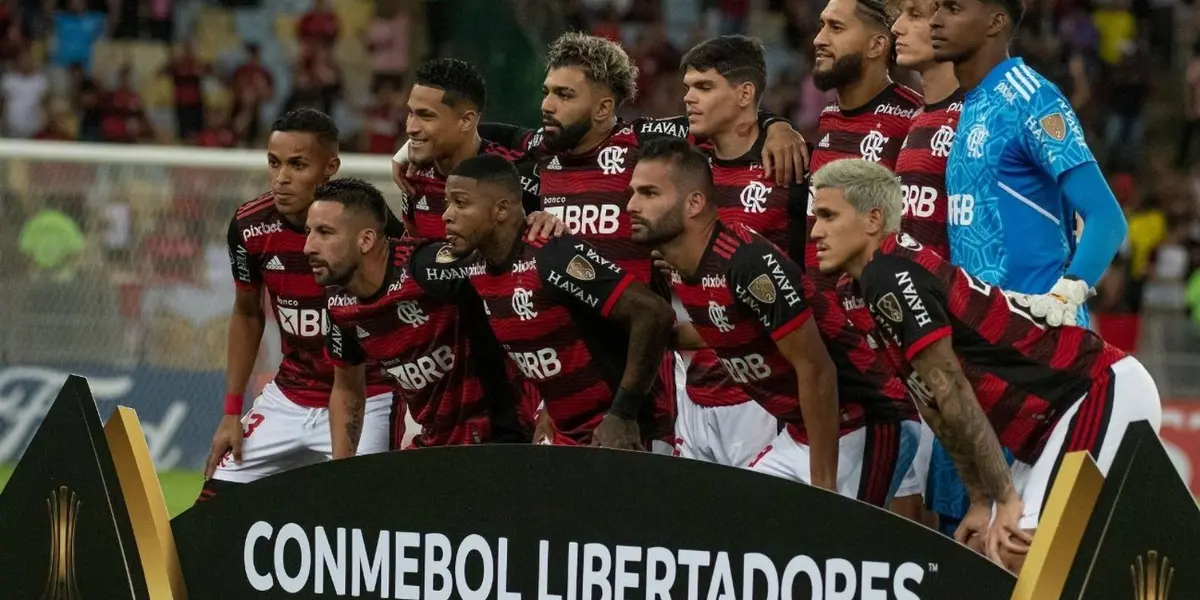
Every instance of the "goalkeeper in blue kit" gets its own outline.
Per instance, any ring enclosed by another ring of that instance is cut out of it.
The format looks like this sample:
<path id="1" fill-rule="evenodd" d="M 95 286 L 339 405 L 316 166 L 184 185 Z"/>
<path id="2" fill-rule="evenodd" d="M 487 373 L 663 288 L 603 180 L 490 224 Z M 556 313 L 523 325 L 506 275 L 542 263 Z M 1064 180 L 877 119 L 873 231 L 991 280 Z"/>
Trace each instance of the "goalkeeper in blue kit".
<path id="1" fill-rule="evenodd" d="M 1128 230 L 1124 216 L 1085 140 L 1078 118 L 1059 89 L 1017 57 L 1009 57 L 1009 42 L 1025 11 L 1022 0 L 942 0 L 930 22 L 935 60 L 953 63 L 956 77 L 966 94 L 958 128 L 947 164 L 948 228 L 951 262 L 984 281 L 1014 293 L 1011 298 L 1051 325 L 1087 325 L 1084 303 L 1118 250 Z M 968 506 L 964 491 L 948 460 L 943 464 L 931 464 L 928 496 L 932 507 L 947 520 L 960 519 Z M 1076 215 L 1082 216 L 1085 226 L 1078 241 L 1075 234 Z"/>

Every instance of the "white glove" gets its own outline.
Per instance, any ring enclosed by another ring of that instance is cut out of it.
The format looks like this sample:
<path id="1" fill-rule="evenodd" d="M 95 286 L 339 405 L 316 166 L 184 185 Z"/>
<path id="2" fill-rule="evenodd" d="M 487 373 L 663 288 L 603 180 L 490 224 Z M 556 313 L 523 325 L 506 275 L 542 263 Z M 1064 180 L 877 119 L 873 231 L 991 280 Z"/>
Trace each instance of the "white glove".
<path id="1" fill-rule="evenodd" d="M 1030 295 L 1014 294 L 1009 294 L 1018 304 L 1029 309 L 1031 315 L 1043 319 L 1050 327 L 1069 326 L 1076 326 L 1078 310 L 1091 295 L 1088 285 L 1081 280 L 1061 278 L 1047 294 L 1034 294 Z"/>

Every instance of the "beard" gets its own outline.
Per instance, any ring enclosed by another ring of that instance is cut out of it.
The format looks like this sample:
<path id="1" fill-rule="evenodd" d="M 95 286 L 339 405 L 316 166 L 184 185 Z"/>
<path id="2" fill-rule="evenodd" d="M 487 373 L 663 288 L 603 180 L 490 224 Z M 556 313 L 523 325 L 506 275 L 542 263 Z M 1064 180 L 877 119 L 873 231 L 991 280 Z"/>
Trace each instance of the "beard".
<path id="1" fill-rule="evenodd" d="M 326 270 L 325 276 L 316 277 L 317 283 L 323 286 L 333 286 L 341 288 L 348 284 L 354 276 L 356 269 L 350 265 L 335 265 L 326 263 L 322 265 Z"/>
<path id="2" fill-rule="evenodd" d="M 552 135 L 544 135 L 545 147 L 552 153 L 562 153 L 570 151 L 579 145 L 585 135 L 591 130 L 592 124 L 588 118 L 566 125 L 556 120 L 544 117 L 543 124 L 549 124 L 558 127 L 558 132 Z"/>
<path id="3" fill-rule="evenodd" d="M 822 71 L 814 69 L 813 76 L 813 83 L 821 92 L 844 87 L 857 81 L 862 77 L 863 65 L 863 57 L 861 53 L 853 54 L 836 58 L 828 70 Z"/>
<path id="4" fill-rule="evenodd" d="M 634 242 L 651 246 L 657 246 L 675 239 L 683 232 L 683 202 L 679 200 L 673 208 L 662 216 L 658 221 L 654 222 L 639 220 L 638 224 L 644 226 L 644 231 L 631 236 Z"/>

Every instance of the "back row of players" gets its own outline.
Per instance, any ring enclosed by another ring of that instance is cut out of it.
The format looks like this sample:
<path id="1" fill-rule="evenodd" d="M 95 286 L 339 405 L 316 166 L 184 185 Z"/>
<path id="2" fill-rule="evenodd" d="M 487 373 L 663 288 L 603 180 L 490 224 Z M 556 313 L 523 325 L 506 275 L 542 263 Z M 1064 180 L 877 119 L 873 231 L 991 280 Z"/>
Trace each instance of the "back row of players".
<path id="1" fill-rule="evenodd" d="M 895 11 L 876 0 L 832 0 L 822 14 L 814 75 L 819 86 L 838 91 L 838 102 L 824 110 L 813 154 L 788 123 L 757 110 L 766 77 L 762 45 L 749 38 L 725 35 L 697 45 L 683 59 L 686 117 L 620 122 L 616 112 L 635 95 L 636 70 L 622 48 L 602 38 L 567 33 L 550 46 L 539 131 L 480 122 L 486 86 L 473 67 L 455 59 L 435 60 L 418 69 L 409 101 L 408 142 L 396 156 L 394 177 L 407 194 L 400 224 L 377 189 L 360 180 L 338 178 L 337 126 L 319 111 L 292 112 L 275 123 L 267 150 L 272 190 L 239 208 L 229 230 L 230 258 L 238 289 L 230 324 L 226 413 L 214 439 L 201 501 L 228 487 L 303 464 L 400 447 L 407 410 L 420 427 L 412 446 L 516 442 L 646 449 L 755 470 L 822 487 L 920 520 L 934 432 L 962 476 L 971 502 L 954 536 L 1018 570 L 1062 454 L 1087 449 L 1105 469 L 1129 421 L 1161 419 L 1156 389 L 1142 366 L 1083 328 L 1069 326 L 1097 273 L 1073 274 L 1095 262 L 1078 258 L 1096 240 L 1103 210 L 1062 205 L 1071 176 L 1095 168 L 1073 115 L 1055 88 L 1005 50 L 1021 6 L 1012 2 L 908 0 Z M 242 401 L 265 325 L 263 289 L 280 325 L 284 358 L 277 374 L 244 417 Z M 926 98 L 888 79 L 893 50 L 900 65 L 920 72 Z M 1074 210 L 1090 225 L 1069 270 Z M 1014 152 L 1044 158 L 1040 176 L 1027 177 Z M 955 136 L 965 92 L 972 123 L 967 136 Z M 1027 280 L 1037 268 L 1062 280 L 1053 285 Z M 1016 223 L 1024 236 L 1017 245 L 1002 234 Z M 969 164 L 957 182 L 947 160 Z M 1015 201 L 1045 223 L 1013 214 Z M 996 123 L 1017 118 L 1014 132 Z"/>

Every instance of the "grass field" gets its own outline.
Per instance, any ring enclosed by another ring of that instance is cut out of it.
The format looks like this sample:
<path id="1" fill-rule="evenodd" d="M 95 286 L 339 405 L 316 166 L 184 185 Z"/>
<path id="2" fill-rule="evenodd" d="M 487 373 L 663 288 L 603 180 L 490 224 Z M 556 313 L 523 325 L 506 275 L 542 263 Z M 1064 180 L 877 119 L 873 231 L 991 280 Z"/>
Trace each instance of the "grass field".
<path id="1" fill-rule="evenodd" d="M 203 480 L 203 473 L 190 471 L 167 471 L 158 473 L 169 515 L 174 517 L 191 506 L 199 493 Z M 0 490 L 2 490 L 10 477 L 13 467 L 9 465 L 0 465 Z"/>

